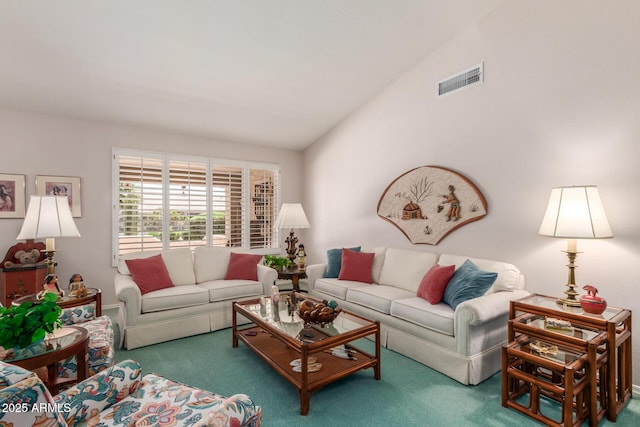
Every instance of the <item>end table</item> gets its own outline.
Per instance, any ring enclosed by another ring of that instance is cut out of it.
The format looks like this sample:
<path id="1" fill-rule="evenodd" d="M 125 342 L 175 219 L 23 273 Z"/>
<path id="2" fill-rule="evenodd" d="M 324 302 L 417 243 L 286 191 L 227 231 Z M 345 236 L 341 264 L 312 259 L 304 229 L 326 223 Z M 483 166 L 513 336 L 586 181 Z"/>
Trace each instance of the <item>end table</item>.
<path id="1" fill-rule="evenodd" d="M 301 292 L 299 285 L 299 279 L 307 277 L 305 269 L 300 269 L 297 267 L 289 269 L 283 270 L 278 270 L 278 279 L 292 280 L 293 292 Z"/>

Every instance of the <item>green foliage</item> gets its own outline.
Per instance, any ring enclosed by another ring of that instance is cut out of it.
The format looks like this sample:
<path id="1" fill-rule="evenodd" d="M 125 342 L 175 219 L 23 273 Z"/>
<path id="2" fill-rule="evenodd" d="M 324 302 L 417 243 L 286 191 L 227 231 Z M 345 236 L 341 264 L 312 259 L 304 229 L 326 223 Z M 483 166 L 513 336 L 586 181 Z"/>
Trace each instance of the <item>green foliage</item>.
<path id="1" fill-rule="evenodd" d="M 293 266 L 294 264 L 289 258 L 271 255 L 264 255 L 264 265 L 268 266 L 277 270 L 281 270 L 283 266 L 288 268 Z"/>
<path id="2" fill-rule="evenodd" d="M 0 307 L 0 346 L 6 349 L 10 349 L 17 346 L 23 348 L 31 344 L 44 339 L 47 333 L 51 333 L 57 328 L 61 326 L 60 318 L 61 310 L 60 306 L 56 303 L 57 299 L 57 295 L 52 293 L 45 293 L 43 300 L 36 302 L 25 302 L 18 306 Z"/>

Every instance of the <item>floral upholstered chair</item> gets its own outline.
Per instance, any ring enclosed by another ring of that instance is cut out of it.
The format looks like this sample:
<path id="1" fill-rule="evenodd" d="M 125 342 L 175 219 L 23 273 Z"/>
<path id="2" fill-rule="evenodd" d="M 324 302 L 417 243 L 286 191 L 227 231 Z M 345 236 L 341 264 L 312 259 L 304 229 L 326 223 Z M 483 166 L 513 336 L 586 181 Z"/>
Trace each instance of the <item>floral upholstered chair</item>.
<path id="1" fill-rule="evenodd" d="M 96 318 L 96 308 L 95 303 L 90 303 L 85 305 L 63 309 L 60 319 L 63 325 L 73 325 L 82 327 L 88 330 L 89 334 L 88 357 L 88 376 L 93 375 L 112 366 L 114 362 L 114 334 L 111 319 L 105 315 Z M 75 376 L 77 371 L 77 363 L 74 355 L 64 361 L 58 364 L 58 377 L 67 378 Z"/>
<path id="2" fill-rule="evenodd" d="M 0 425 L 27 426 L 79 426 L 83 425 L 118 426 L 145 425 L 198 426 L 221 426 L 259 427 L 261 422 L 261 409 L 246 395 L 238 394 L 228 398 L 172 381 L 158 375 L 148 374 L 142 377 L 140 365 L 132 360 L 125 360 L 79 383 L 54 397 L 50 394 L 39 378 L 31 372 L 0 361 L 0 405 L 7 411 L 0 411 Z"/>

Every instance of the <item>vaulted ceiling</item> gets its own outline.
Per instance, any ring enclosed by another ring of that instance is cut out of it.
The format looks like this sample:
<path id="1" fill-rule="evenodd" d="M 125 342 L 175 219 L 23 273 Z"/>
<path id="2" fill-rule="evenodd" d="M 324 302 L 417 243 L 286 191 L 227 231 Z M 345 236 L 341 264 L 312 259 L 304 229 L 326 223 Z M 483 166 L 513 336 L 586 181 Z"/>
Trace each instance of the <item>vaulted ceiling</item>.
<path id="1" fill-rule="evenodd" d="M 229 141 L 298 149 L 306 147 L 447 41 L 479 20 L 503 0 L 138 0 L 131 1 L 91 0 L 44 1 L 40 0 L 0 0 L 0 107 L 136 126 Z"/>

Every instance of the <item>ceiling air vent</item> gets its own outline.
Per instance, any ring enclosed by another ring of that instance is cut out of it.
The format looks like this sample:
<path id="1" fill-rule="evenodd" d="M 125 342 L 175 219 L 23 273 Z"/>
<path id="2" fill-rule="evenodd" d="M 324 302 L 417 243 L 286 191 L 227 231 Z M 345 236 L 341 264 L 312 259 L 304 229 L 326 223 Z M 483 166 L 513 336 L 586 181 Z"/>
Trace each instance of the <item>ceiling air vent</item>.
<path id="1" fill-rule="evenodd" d="M 478 83 L 482 83 L 483 79 L 483 63 L 482 63 L 437 83 L 438 97 Z"/>

